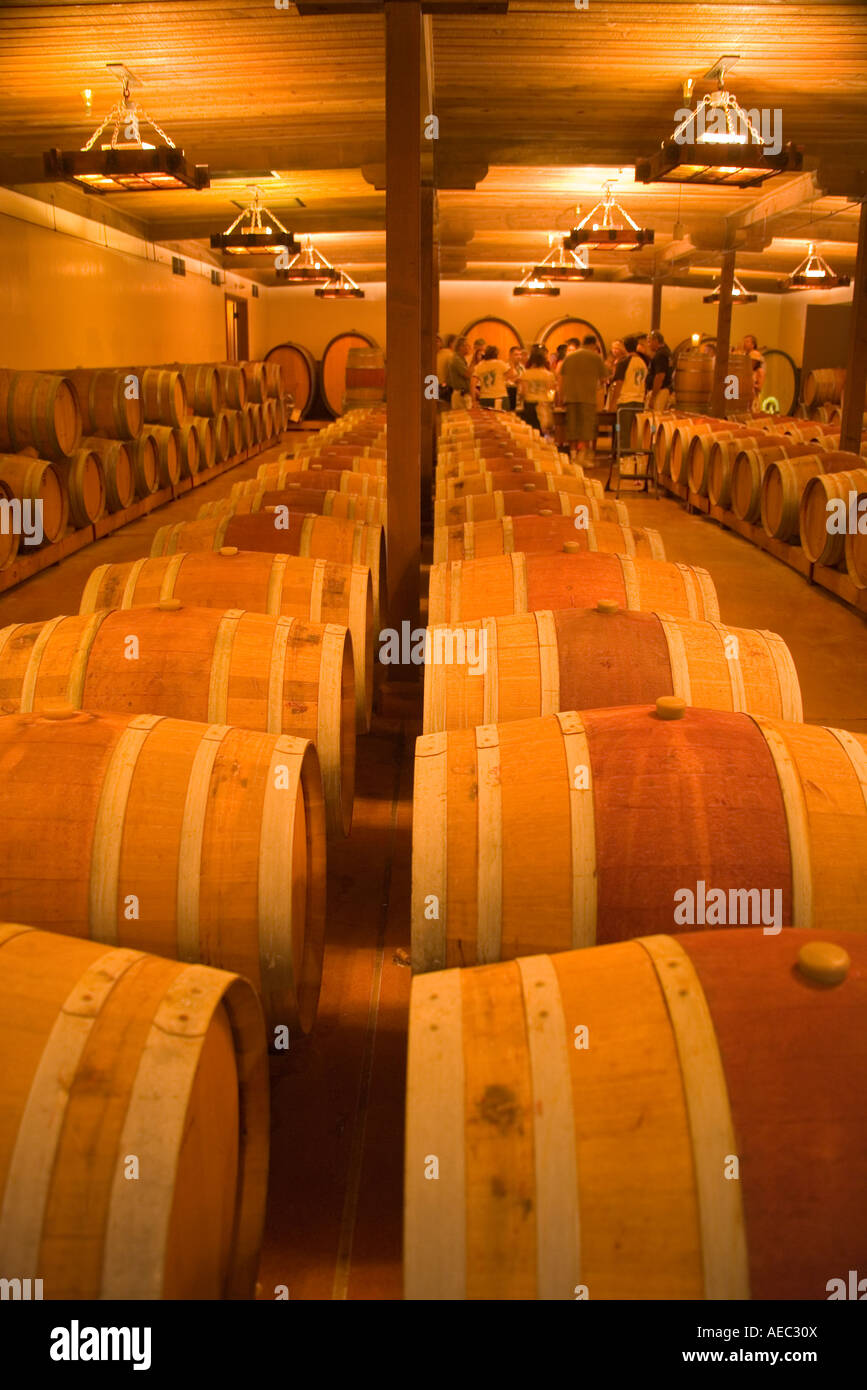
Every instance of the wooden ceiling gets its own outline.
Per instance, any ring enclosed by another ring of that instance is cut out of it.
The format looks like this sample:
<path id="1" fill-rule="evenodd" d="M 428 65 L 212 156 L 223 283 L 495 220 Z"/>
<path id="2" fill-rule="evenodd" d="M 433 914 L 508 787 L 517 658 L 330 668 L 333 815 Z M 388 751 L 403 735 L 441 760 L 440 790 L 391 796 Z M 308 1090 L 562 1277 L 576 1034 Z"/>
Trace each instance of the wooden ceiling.
<path id="1" fill-rule="evenodd" d="M 591 256 L 597 279 L 666 275 L 672 283 L 708 283 L 727 239 L 738 247 L 737 271 L 749 288 L 773 290 L 804 254 L 806 239 L 815 236 L 836 269 L 852 272 L 858 207 L 867 168 L 867 3 L 775 0 L 735 4 L 720 0 L 592 0 L 584 11 L 571 0 L 511 0 L 508 13 L 432 14 L 427 26 L 434 110 L 440 122 L 434 157 L 439 191 L 440 267 L 444 278 L 511 279 L 547 253 L 547 232 L 565 231 L 597 201 L 603 178 L 615 178 L 617 195 L 638 223 L 656 230 L 655 246 L 627 258 L 610 253 Z M 310 233 L 327 256 L 362 281 L 384 276 L 385 193 L 376 187 L 385 152 L 384 25 L 373 0 L 343 5 L 343 13 L 306 15 L 276 9 L 271 0 L 161 0 L 157 3 L 56 3 L 0 4 L 0 181 L 39 196 L 81 202 L 74 190 L 38 183 L 39 155 L 51 145 L 74 150 L 91 134 L 120 92 L 105 63 L 123 61 L 145 84 L 135 97 L 193 161 L 211 166 L 211 189 L 87 199 L 87 207 L 154 240 L 207 256 L 208 236 L 233 221 L 251 183 L 259 183 L 265 201 L 296 234 Z M 701 77 L 724 52 L 741 55 L 728 80 L 744 108 L 781 108 L 784 137 L 804 146 L 810 173 L 782 176 L 750 191 L 634 185 L 632 164 L 671 133 L 686 77 L 695 79 L 695 96 L 710 89 Z"/>

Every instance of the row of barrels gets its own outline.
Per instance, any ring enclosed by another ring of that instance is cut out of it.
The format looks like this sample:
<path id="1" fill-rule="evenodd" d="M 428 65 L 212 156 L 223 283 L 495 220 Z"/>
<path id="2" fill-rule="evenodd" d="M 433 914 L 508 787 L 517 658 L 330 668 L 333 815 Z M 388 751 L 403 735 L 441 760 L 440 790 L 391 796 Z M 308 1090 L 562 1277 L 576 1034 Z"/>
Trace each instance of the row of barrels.
<path id="1" fill-rule="evenodd" d="M 37 371 L 0 370 L 0 452 L 15 453 L 31 447 L 39 456 L 58 463 L 70 459 L 80 447 L 82 437 L 95 435 L 122 440 L 136 440 L 147 423 L 179 428 L 189 416 L 217 417 L 223 409 L 243 410 L 250 404 L 259 405 L 269 423 L 269 437 L 285 426 L 280 370 L 266 363 L 221 364 L 174 364 L 168 367 L 133 367 Z"/>
<path id="2" fill-rule="evenodd" d="M 615 554 L 515 552 L 503 556 L 445 561 L 431 570 L 423 735 L 417 742 L 413 814 L 412 989 L 405 1154 L 405 1291 L 408 1298 L 826 1298 L 828 1272 L 864 1246 L 865 1218 L 851 1224 L 852 1182 L 865 1182 L 863 1049 L 852 1031 L 864 990 L 863 896 L 867 888 L 867 738 L 806 725 L 792 656 L 778 634 L 723 625 L 711 576 L 691 567 Z M 844 1088 L 825 1087 L 808 1034 L 817 1004 L 830 1034 L 824 1064 L 843 1053 Z M 786 1160 L 778 1144 L 779 1122 L 791 1125 L 811 1148 L 809 1171 Z M 750 906 L 745 918 L 719 912 L 732 896 Z M 512 529 L 539 516 L 535 510 L 512 515 Z M 774 1042 L 767 1035 L 769 999 L 776 1022 Z M 821 930 L 808 940 L 789 925 Z M 711 930 L 733 920 L 756 925 Z"/>
<path id="3" fill-rule="evenodd" d="M 268 1052 L 311 1030 L 317 1009 L 324 946 L 326 835 L 349 832 L 357 723 L 353 635 L 371 670 L 374 627 L 371 576 L 367 566 L 231 548 L 101 566 L 86 583 L 79 614 L 0 629 L 0 914 L 0 1041 L 15 1063 L 4 1096 L 0 1143 L 8 1158 L 0 1183 L 0 1244 L 6 1265 L 48 1298 L 240 1298 L 253 1296 L 264 1222 L 269 1142 Z"/>
<path id="4" fill-rule="evenodd" d="M 739 520 L 760 525 L 771 538 L 802 545 L 808 561 L 829 566 L 844 566 L 857 589 L 867 588 L 867 556 L 865 550 L 867 499 L 867 441 L 859 454 L 838 450 L 839 439 L 833 425 L 776 419 L 769 419 L 764 428 L 727 421 L 675 418 L 658 421 L 654 441 L 660 470 L 677 481 L 686 481 L 691 492 L 708 498 L 711 504 L 733 512 Z M 649 416 L 636 422 L 639 433 L 649 428 Z M 841 522 L 830 524 L 836 508 Z"/>

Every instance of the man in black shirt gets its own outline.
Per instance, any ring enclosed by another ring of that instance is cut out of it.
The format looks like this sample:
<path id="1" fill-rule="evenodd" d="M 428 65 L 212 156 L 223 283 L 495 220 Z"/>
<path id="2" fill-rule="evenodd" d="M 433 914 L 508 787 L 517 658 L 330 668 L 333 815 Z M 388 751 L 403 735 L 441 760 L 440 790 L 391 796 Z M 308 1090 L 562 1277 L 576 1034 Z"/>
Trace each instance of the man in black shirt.
<path id="1" fill-rule="evenodd" d="M 670 392 L 673 376 L 671 353 L 660 331 L 654 330 L 648 335 L 648 342 L 651 354 L 648 376 L 648 385 L 651 396 L 651 405 L 655 406 L 660 392 Z"/>

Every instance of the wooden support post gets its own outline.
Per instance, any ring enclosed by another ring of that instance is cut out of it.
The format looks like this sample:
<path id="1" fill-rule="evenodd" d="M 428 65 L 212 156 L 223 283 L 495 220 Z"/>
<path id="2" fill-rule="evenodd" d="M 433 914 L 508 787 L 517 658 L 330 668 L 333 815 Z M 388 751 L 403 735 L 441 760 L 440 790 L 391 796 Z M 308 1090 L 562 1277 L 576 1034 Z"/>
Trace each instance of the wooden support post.
<path id="1" fill-rule="evenodd" d="M 427 526 L 432 522 L 432 490 L 438 402 L 431 392 L 431 377 L 436 377 L 436 337 L 437 329 L 436 298 L 437 276 L 435 230 L 435 190 L 432 183 L 425 181 L 421 190 L 421 335 L 422 369 L 425 385 L 422 402 L 421 448 L 420 455 L 421 514 L 423 523 Z"/>
<path id="2" fill-rule="evenodd" d="M 724 417 L 726 413 L 725 380 L 728 373 L 732 308 L 732 291 L 734 280 L 735 258 L 735 249 L 723 251 L 720 281 L 720 296 L 718 308 L 715 367 L 712 395 L 709 413 L 713 416 Z M 739 404 L 739 409 L 749 408 L 751 402 Z"/>
<path id="3" fill-rule="evenodd" d="M 421 6 L 418 0 L 385 0 L 386 57 L 386 220 L 388 463 L 388 559 L 389 623 L 399 631 L 402 621 L 418 626 L 421 552 L 420 511 L 420 469 L 424 365 L 422 355 L 421 295 L 422 287 L 422 196 L 419 115 L 421 91 Z M 401 673 L 411 678 L 414 667 Z"/>
<path id="4" fill-rule="evenodd" d="M 860 214 L 858 248 L 853 283 L 853 292 L 849 347 L 840 434 L 839 450 L 859 453 L 861 445 L 865 399 L 867 395 L 867 201 L 862 201 Z"/>
<path id="5" fill-rule="evenodd" d="M 654 278 L 652 286 L 651 323 L 651 331 L 659 331 L 661 324 L 661 315 L 662 281 L 658 278 Z"/>

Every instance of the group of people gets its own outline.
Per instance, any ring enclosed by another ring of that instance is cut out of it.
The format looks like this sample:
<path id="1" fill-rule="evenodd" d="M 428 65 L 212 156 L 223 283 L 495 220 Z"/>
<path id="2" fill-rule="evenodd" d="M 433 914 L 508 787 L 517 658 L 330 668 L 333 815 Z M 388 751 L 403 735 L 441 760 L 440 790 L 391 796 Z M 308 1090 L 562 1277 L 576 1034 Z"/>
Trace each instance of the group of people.
<path id="1" fill-rule="evenodd" d="M 565 440 L 573 457 L 588 457 L 594 450 L 599 409 L 617 412 L 618 435 L 630 438 L 631 413 L 649 408 L 664 410 L 670 398 L 673 375 L 673 356 L 661 332 L 654 331 L 613 340 L 607 357 L 594 334 L 570 338 L 550 353 L 543 344 L 535 344 L 528 350 L 514 345 L 503 358 L 496 345 L 453 335 L 437 338 L 437 374 L 441 405 L 455 409 L 467 408 L 475 402 L 487 409 L 520 411 L 525 421 L 549 438 L 554 434 L 554 410 L 565 410 Z M 759 392 L 764 378 L 764 363 L 754 337 L 747 335 L 740 347 L 752 359 L 754 392 Z"/>

